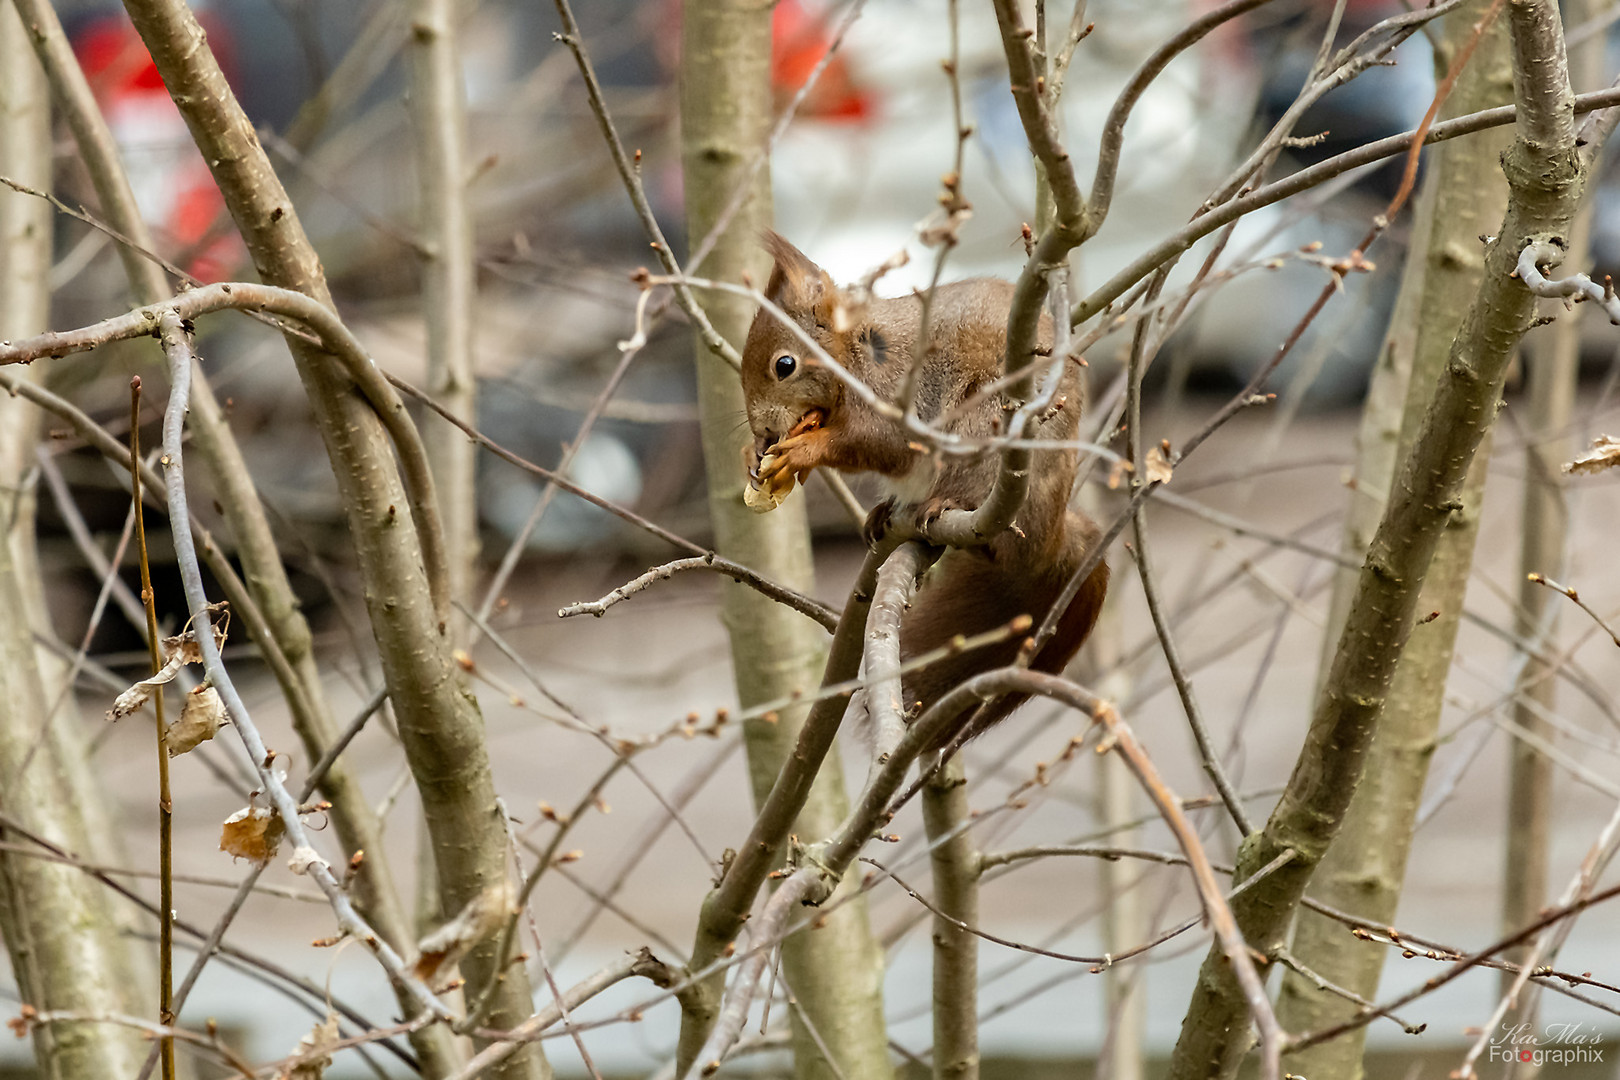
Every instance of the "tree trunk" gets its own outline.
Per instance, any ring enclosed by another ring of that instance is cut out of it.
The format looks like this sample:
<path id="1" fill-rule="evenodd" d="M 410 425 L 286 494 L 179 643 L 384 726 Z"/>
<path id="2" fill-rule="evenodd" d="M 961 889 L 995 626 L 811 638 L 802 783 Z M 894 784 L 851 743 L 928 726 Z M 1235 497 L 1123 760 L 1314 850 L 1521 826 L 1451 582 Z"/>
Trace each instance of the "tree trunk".
<path id="1" fill-rule="evenodd" d="M 1563 579 L 1568 515 L 1561 464 L 1568 459 L 1569 431 L 1580 361 L 1580 320 L 1587 307 L 1576 307 L 1530 341 L 1527 355 L 1528 391 L 1518 604 L 1515 613 L 1515 634 L 1534 647 L 1550 651 L 1563 599 L 1528 579 L 1532 573 Z M 1552 762 L 1526 739 L 1510 740 L 1510 779 L 1505 811 L 1506 831 L 1501 926 L 1510 933 L 1533 921 L 1548 900 L 1549 844 L 1552 810 Z M 1528 655 L 1518 677 L 1512 715 L 1515 728 L 1550 742 L 1556 738 L 1546 715 L 1556 707 L 1558 673 L 1555 665 Z M 1571 85 L 1583 89 L 1594 87 L 1604 76 L 1605 35 L 1596 34 L 1570 53 Z M 1572 228 L 1566 266 L 1585 267 L 1589 257 L 1592 211 L 1590 200 Z M 1538 988 L 1531 984 L 1502 1022 L 1511 1027 L 1535 1021 Z M 1568 20 L 1577 26 L 1599 15 L 1597 5 L 1586 0 L 1565 0 Z M 1524 1080 L 1538 1072 L 1537 1065 L 1512 1061 L 1507 1075 Z M 1508 950 L 1503 959 L 1520 962 L 1530 946 Z M 1503 971 L 1501 990 L 1507 994 L 1516 976 Z"/>
<path id="2" fill-rule="evenodd" d="M 422 541 L 428 523 L 400 513 L 410 504 L 381 420 L 324 351 L 294 334 L 287 339 L 331 461 L 356 552 L 368 611 L 401 740 L 421 798 L 433 842 L 442 911 L 453 914 L 507 875 L 505 830 L 495 798 L 481 714 L 452 655 L 447 622 L 430 589 Z M 319 260 L 284 189 L 207 46 L 202 29 L 182 0 L 129 0 L 125 5 L 208 165 L 264 282 L 301 291 L 330 307 L 332 302 Z M 497 1003 L 486 1019 L 491 1027 L 510 1028 L 533 1013 L 527 972 L 512 965 L 497 973 Z M 496 1067 L 495 1076 L 532 1080 L 549 1077 L 550 1068 L 538 1043 L 530 1043 Z M 485 941 L 461 963 L 470 986 L 485 986 L 495 975 L 495 941 Z"/>
<path id="3" fill-rule="evenodd" d="M 473 361 L 474 313 L 477 286 L 473 226 L 465 190 L 469 173 L 465 109 L 458 26 L 462 13 L 455 0 L 414 0 L 408 50 L 411 78 L 409 103 L 414 134 L 418 189 L 418 233 L 426 250 L 422 258 L 423 316 L 426 324 L 428 391 L 446 409 L 470 423 L 476 423 L 477 391 Z M 433 466 L 445 532 L 451 596 L 471 603 L 479 543 L 475 477 L 478 446 L 453 425 L 431 412 L 423 420 L 423 434 Z"/>
<path id="4" fill-rule="evenodd" d="M 92 839 L 91 828 L 106 829 L 109 818 L 85 766 L 75 710 L 62 707 L 46 726 L 51 703 L 32 633 L 36 627 L 47 634 L 35 542 L 31 473 L 39 430 L 40 411 L 22 399 L 0 395 L 0 609 L 13 615 L 0 621 L 0 814 L 0 838 L 26 849 L 30 833 L 85 859 L 99 860 L 114 848 L 105 833 Z M 148 1013 L 152 984 L 135 985 L 136 965 L 111 892 L 74 866 L 18 851 L 0 851 L 0 927 L 23 1002 L 40 1011 L 60 1010 L 90 1015 Z M 41 190 L 51 186 L 50 113 L 45 80 L 30 54 L 23 24 L 8 3 L 0 8 L 0 159 L 10 177 Z M 0 338 L 20 337 L 41 331 L 47 322 L 54 213 L 44 200 L 8 191 L 0 195 Z M 145 1056 L 145 1042 L 133 1028 L 93 1021 L 40 1023 L 31 1030 L 41 1073 L 51 1080 L 87 1080 L 136 1074 Z"/>
<path id="5" fill-rule="evenodd" d="M 978 1080 L 980 1069 L 978 1038 L 978 936 L 958 925 L 978 926 L 980 857 L 969 831 L 956 832 L 971 818 L 965 775 L 959 756 L 951 758 L 923 788 L 921 806 L 930 852 L 936 904 L 945 917 L 935 915 L 931 934 L 933 949 L 933 1080 Z"/>
<path id="6" fill-rule="evenodd" d="M 1290 863 L 1233 901 L 1234 913 L 1248 945 L 1269 957 L 1281 944 L 1301 895 L 1338 831 L 1363 773 L 1367 754 L 1413 621 L 1430 560 L 1455 511 L 1463 508 L 1462 492 L 1474 455 L 1496 418 L 1507 365 L 1536 314 L 1536 299 L 1515 276 L 1518 256 L 1534 240 L 1566 236 L 1582 192 L 1585 171 L 1574 139 L 1573 100 L 1563 59 L 1562 30 L 1553 0 L 1516 0 L 1507 6 L 1513 42 L 1517 139 L 1502 161 L 1510 187 L 1509 210 L 1486 251 L 1483 280 L 1455 341 L 1412 448 L 1406 457 L 1357 583 L 1355 597 L 1291 779 L 1265 828 L 1241 845 L 1235 877 L 1239 882 L 1285 852 L 1294 853 Z M 1170 1066 L 1171 1080 L 1233 1076 L 1252 1041 L 1246 1001 L 1222 950 L 1215 948 L 1203 964 Z"/>
<path id="7" fill-rule="evenodd" d="M 1383 924 L 1394 920 L 1417 814 L 1435 740 L 1476 538 L 1489 451 L 1483 445 L 1462 489 L 1463 507 L 1452 515 L 1440 539 L 1417 603 L 1420 615 L 1439 614 L 1414 630 L 1396 670 L 1362 780 L 1340 830 L 1312 882 L 1312 895 L 1327 904 Z M 1424 241 L 1409 254 L 1401 296 L 1369 400 L 1358 462 L 1355 498 L 1366 507 L 1379 511 L 1394 479 L 1394 462 L 1408 454 L 1470 298 L 1478 292 L 1484 261 L 1479 236 L 1490 232 L 1506 209 L 1507 187 L 1495 166 L 1512 135 L 1498 129 L 1447 143 L 1432 152 L 1418 213 L 1425 219 L 1415 232 Z M 1319 914 L 1300 912 L 1291 951 L 1303 965 L 1330 982 L 1368 999 L 1375 997 L 1387 947 L 1354 939 L 1342 925 Z M 1446 104 L 1450 116 L 1507 103 L 1512 98 L 1512 73 L 1507 22 L 1499 18 L 1481 41 Z M 1360 1007 L 1290 970 L 1284 974 L 1277 1007 L 1284 1029 L 1299 1032 L 1322 1028 L 1352 1017 Z M 1319 1080 L 1352 1080 L 1360 1076 L 1365 1027 L 1289 1058 L 1289 1069 Z M 1441 74 L 1490 4 L 1480 0 L 1446 19 L 1444 53 L 1435 60 Z M 1346 526 L 1345 551 L 1359 557 L 1366 551 L 1354 519 Z"/>
<path id="8" fill-rule="evenodd" d="M 682 146 L 688 234 L 694 242 L 711 231 L 754 156 L 763 150 L 771 118 L 771 8 L 741 0 L 689 0 L 684 7 L 681 79 Z M 882 1010 L 883 955 L 871 935 L 864 901 L 856 899 L 829 913 L 813 932 L 794 935 L 783 944 L 784 978 L 802 1009 L 794 1012 L 795 1073 L 800 1079 L 892 1077 Z M 719 552 L 799 591 L 811 591 L 812 565 L 803 498 L 793 498 L 768 515 L 755 515 L 742 504 L 743 399 L 737 374 L 696 341 L 699 397 L 711 516 Z M 811 621 L 734 582 L 721 585 L 739 701 L 743 708 L 797 691 L 809 693 L 817 687 L 825 653 L 825 633 Z M 748 201 L 728 225 L 702 269 L 705 277 L 764 282 L 770 266 L 757 237 L 771 222 L 768 170 L 760 170 Z M 796 739 L 807 708 L 784 709 L 777 724 L 752 720 L 744 731 L 756 804 L 763 800 Z M 801 838 L 832 835 L 848 808 L 837 752 L 827 756 L 794 829 Z M 709 979 L 684 1001 L 679 1066 L 683 1073 L 705 1038 L 719 1004 L 723 975 Z M 714 326 L 728 341 L 741 344 L 754 312 L 746 299 L 716 294 L 701 298 Z M 841 902 L 859 877 L 851 873 L 831 903 Z M 836 1067 L 824 1060 L 816 1036 L 836 1057 Z M 694 970 L 715 958 L 694 954 Z"/>
<path id="9" fill-rule="evenodd" d="M 274 638 L 259 645 L 280 651 L 294 677 L 281 686 L 308 761 L 317 762 L 339 734 L 313 655 L 313 636 L 293 592 L 274 537 L 241 450 L 200 365 L 195 365 L 189 422 L 195 450 L 207 470 L 214 498 L 228 523 L 245 583 Z M 54 10 L 46 0 L 14 0 L 30 32 L 29 36 L 97 194 L 103 218 L 138 248 L 156 250 L 150 231 L 140 214 L 112 136 Z M 355 903 L 363 915 L 397 950 L 409 951 L 413 937 L 398 895 L 374 811 L 344 758 L 330 765 L 319 789 L 327 801 L 345 854 L 364 851 L 367 855 L 354 883 Z M 159 302 L 172 294 L 163 269 L 128 246 L 119 244 L 118 251 L 135 300 L 142 305 Z M 449 1032 L 437 1026 L 413 1032 L 410 1038 L 427 1077 L 446 1075 L 459 1058 Z M 402 1008 L 414 1008 L 408 991 L 398 995 Z M 279 679 L 283 669 L 271 665 Z"/>

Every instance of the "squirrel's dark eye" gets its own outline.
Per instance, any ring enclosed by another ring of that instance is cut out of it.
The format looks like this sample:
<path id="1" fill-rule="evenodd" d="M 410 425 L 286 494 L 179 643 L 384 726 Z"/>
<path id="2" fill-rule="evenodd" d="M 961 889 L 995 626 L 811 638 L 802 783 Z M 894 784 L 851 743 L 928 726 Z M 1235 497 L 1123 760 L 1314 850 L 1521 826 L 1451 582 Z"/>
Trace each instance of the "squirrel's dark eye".
<path id="1" fill-rule="evenodd" d="M 793 356 L 785 354 L 778 357 L 773 364 L 777 380 L 784 380 L 791 376 L 796 370 L 797 362 Z"/>

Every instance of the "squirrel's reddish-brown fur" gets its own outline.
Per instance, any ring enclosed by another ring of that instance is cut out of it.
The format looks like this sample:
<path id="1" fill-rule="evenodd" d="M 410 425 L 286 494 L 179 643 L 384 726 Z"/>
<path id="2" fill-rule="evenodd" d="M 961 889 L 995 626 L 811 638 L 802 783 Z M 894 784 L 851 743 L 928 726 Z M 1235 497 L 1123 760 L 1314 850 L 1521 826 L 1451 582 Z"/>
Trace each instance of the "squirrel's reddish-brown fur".
<path id="1" fill-rule="evenodd" d="M 992 487 L 1000 461 L 994 451 L 970 456 L 927 453 L 895 423 L 860 400 L 770 312 L 762 310 L 749 328 L 741 374 L 755 463 L 770 453 L 769 472 L 802 475 L 817 467 L 880 473 L 895 493 L 868 518 L 868 535 L 892 516 L 978 508 Z M 1097 526 L 1068 505 L 1079 456 L 1073 448 L 1035 451 L 1028 494 L 1013 526 L 982 547 L 947 550 L 925 580 L 900 626 L 903 659 L 935 650 L 959 635 L 973 636 L 1028 614 L 1038 626 L 1099 537 Z M 1001 377 L 1013 286 L 999 279 L 977 278 L 938 287 L 930 317 L 932 345 L 922 356 L 915 401 L 919 418 L 949 433 L 982 440 L 999 434 L 1005 413 L 1002 393 L 978 391 Z M 914 297 L 851 303 L 821 268 L 777 233 L 765 235 L 775 262 L 765 294 L 847 371 L 888 402 L 897 399 L 920 332 L 921 301 Z M 1012 663 L 1022 642 L 1015 638 L 947 658 L 903 678 L 906 702 L 928 706 L 972 675 Z M 1057 631 L 1032 662 L 1037 671 L 1060 672 L 1084 642 L 1100 611 L 1109 578 L 1107 563 L 1098 563 L 1060 619 Z M 1034 426 L 1030 437 L 1055 442 L 1075 440 L 1083 396 L 1078 364 L 1070 363 L 1059 389 L 1062 404 Z M 1003 718 L 1025 700 L 1011 695 L 972 719 L 971 710 L 954 719 L 941 746 L 973 723 L 969 738 Z M 1050 327 L 1043 323 L 1040 348 L 1050 351 Z M 800 423 L 818 409 L 820 424 Z"/>

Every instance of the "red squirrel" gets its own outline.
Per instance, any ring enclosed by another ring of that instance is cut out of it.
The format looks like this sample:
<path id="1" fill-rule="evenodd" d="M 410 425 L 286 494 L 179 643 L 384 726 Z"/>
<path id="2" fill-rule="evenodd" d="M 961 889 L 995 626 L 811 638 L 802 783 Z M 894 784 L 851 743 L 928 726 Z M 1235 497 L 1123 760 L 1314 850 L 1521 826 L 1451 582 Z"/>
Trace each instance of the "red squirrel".
<path id="1" fill-rule="evenodd" d="M 975 510 L 990 493 L 1001 460 L 993 450 L 969 456 L 928 452 L 896 423 L 861 400 L 772 313 L 762 308 L 751 324 L 742 356 L 741 378 L 752 443 L 746 500 L 758 511 L 775 507 L 795 482 L 817 467 L 880 474 L 891 494 L 869 514 L 864 532 L 870 543 L 904 513 L 924 521 L 948 509 Z M 930 316 L 931 348 L 916 348 L 923 304 L 915 296 L 850 304 L 826 271 L 773 231 L 764 240 L 775 261 L 765 294 L 843 368 L 885 401 L 896 402 L 914 356 L 921 359 L 913 397 L 918 418 L 948 434 L 984 441 L 1000 433 L 1007 410 L 1003 393 L 979 391 L 1001 378 L 1013 285 L 995 278 L 975 278 L 937 287 Z M 923 581 L 899 631 L 903 660 L 937 649 L 956 637 L 994 630 L 1025 614 L 1039 625 L 1100 536 L 1095 522 L 1067 506 L 1079 461 L 1076 449 L 1035 451 L 1028 493 L 1013 525 L 982 547 L 949 549 Z M 925 708 L 974 674 L 1012 664 L 1022 643 L 1017 637 L 948 657 L 903 677 L 906 705 Z M 1031 665 L 1038 671 L 1057 673 L 1073 658 L 1096 622 L 1110 578 L 1106 562 L 1097 563 Z M 1078 361 L 1066 363 L 1059 391 L 1062 403 L 1032 427 L 1030 438 L 1074 442 L 1083 398 Z M 974 717 L 971 709 L 954 718 L 930 750 L 976 736 L 1017 708 L 1026 697 L 1012 694 Z M 1051 353 L 1051 323 L 1043 319 L 1039 349 Z"/>

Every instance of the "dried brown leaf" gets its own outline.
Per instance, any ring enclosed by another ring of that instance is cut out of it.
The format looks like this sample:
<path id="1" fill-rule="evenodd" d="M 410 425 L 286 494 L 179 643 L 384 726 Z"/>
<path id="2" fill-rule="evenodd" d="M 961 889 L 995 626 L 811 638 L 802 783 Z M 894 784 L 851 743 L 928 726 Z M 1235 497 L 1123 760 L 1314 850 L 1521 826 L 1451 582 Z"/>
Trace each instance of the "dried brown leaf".
<path id="1" fill-rule="evenodd" d="M 172 758 L 190 751 L 203 742 L 212 739 L 224 722 L 226 714 L 222 699 L 213 686 L 205 684 L 195 688 L 187 694 L 179 718 L 169 726 L 165 736 L 168 754 Z"/>
<path id="2" fill-rule="evenodd" d="M 1149 447 L 1145 460 L 1144 475 L 1148 481 L 1167 484 L 1172 477 L 1173 469 L 1167 455 L 1160 446 Z"/>
<path id="3" fill-rule="evenodd" d="M 271 808 L 250 805 L 231 815 L 222 825 L 220 849 L 238 858 L 247 858 L 261 865 L 267 864 L 275 855 L 285 828 L 283 823 Z"/>
<path id="4" fill-rule="evenodd" d="M 1594 439 L 1591 450 L 1567 463 L 1563 467 L 1564 473 L 1596 473 L 1620 465 L 1620 438 L 1607 435 L 1601 435 Z"/>
<path id="5" fill-rule="evenodd" d="M 148 678 L 137 682 L 117 696 L 113 704 L 106 714 L 108 720 L 115 721 L 133 713 L 144 707 L 151 697 L 156 688 L 173 680 L 185 662 L 177 656 L 171 658 L 162 669 Z"/>
<path id="6" fill-rule="evenodd" d="M 321 1080 L 326 1067 L 333 1063 L 330 1054 L 324 1052 L 337 1044 L 341 1037 L 338 1016 L 330 1011 L 325 1018 L 319 1022 L 300 1039 L 294 1050 L 294 1057 L 300 1060 L 278 1076 L 280 1080 Z"/>
<path id="7" fill-rule="evenodd" d="M 162 643 L 165 660 L 170 662 L 177 656 L 185 663 L 202 663 L 203 657 L 196 635 L 195 629 L 189 627 L 180 634 L 165 638 Z M 216 648 L 223 648 L 226 638 L 224 626 L 220 623 L 213 623 L 212 627 Z"/>
<path id="8" fill-rule="evenodd" d="M 165 663 L 161 669 L 146 679 L 137 682 L 119 695 L 106 715 L 109 720 L 115 721 L 142 708 L 150 698 L 156 687 L 172 681 L 185 664 L 202 663 L 202 655 L 193 630 L 188 628 L 183 633 L 166 638 L 161 642 Z M 216 645 L 223 647 L 225 634 L 221 625 L 215 624 L 213 629 Z"/>

